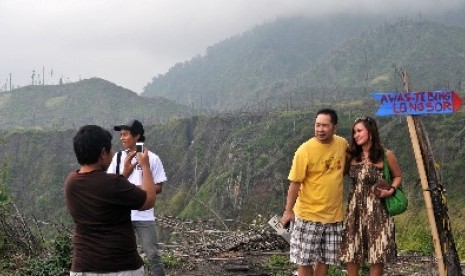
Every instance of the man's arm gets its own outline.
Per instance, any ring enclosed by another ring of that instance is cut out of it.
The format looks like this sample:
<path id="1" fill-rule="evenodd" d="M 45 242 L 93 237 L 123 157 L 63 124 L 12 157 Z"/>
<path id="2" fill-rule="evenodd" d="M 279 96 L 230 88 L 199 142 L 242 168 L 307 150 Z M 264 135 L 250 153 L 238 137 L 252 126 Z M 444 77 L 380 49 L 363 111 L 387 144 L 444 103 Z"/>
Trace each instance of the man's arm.
<path id="1" fill-rule="evenodd" d="M 388 160 L 388 165 L 391 175 L 391 187 L 389 190 L 385 190 L 379 189 L 380 193 L 380 198 L 383 198 L 391 196 L 395 193 L 396 189 L 400 187 L 402 183 L 402 172 L 399 164 L 394 154 L 391 150 L 387 150 L 386 154 L 387 162 Z"/>
<path id="2" fill-rule="evenodd" d="M 163 182 L 159 183 L 157 183 L 155 184 L 156 194 L 160 194 L 162 191 L 163 186 Z"/>
<path id="3" fill-rule="evenodd" d="M 150 167 L 148 153 L 148 149 L 144 147 L 144 153 L 137 153 L 137 160 L 142 169 L 142 176 L 143 174 L 142 185 L 139 187 L 146 192 L 146 199 L 142 207 L 138 210 L 147 210 L 153 208 L 155 203 L 156 195 L 156 186 L 153 180 L 152 173 Z"/>
<path id="4" fill-rule="evenodd" d="M 161 160 L 156 154 L 152 153 L 151 158 L 149 154 L 150 160 L 150 164 L 152 169 L 152 173 L 154 180 L 154 181 L 156 188 L 156 193 L 159 194 L 162 192 L 164 182 L 168 180 L 167 179 Z"/>
<path id="5" fill-rule="evenodd" d="M 301 184 L 300 182 L 295 182 L 291 181 L 289 186 L 287 198 L 286 205 L 283 215 L 281 219 L 281 223 L 285 226 L 291 221 L 294 221 L 295 218 L 293 210 L 298 194 Z"/>

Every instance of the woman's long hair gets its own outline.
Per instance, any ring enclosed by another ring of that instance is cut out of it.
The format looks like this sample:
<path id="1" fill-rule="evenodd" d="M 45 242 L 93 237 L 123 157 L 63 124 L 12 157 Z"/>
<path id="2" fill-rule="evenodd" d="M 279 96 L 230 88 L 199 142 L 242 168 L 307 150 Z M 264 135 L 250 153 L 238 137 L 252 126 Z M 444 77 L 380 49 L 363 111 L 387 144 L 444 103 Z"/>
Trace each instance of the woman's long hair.
<path id="1" fill-rule="evenodd" d="M 351 143 L 349 149 L 349 153 L 352 159 L 354 159 L 358 162 L 362 162 L 362 146 L 356 144 L 354 136 L 354 128 L 356 124 L 361 123 L 367 128 L 369 136 L 371 140 L 372 145 L 369 151 L 369 158 L 372 163 L 376 163 L 384 159 L 384 149 L 381 143 L 380 139 L 377 125 L 375 120 L 371 117 L 358 117 L 355 121 L 352 127 L 352 134 Z"/>

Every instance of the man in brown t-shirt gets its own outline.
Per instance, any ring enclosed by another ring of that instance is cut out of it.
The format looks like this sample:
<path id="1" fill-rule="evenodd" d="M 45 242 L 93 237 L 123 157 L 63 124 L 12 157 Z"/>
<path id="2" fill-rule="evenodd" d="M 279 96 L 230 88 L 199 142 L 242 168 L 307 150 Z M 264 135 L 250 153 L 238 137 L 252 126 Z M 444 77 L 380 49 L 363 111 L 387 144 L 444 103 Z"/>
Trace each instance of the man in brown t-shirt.
<path id="1" fill-rule="evenodd" d="M 73 248 L 72 265 L 70 275 L 91 275 L 95 273 L 113 273 L 110 275 L 128 275 L 135 276 L 144 275 L 143 262 L 137 251 L 135 237 L 130 218 L 130 210 L 145 210 L 153 207 L 155 200 L 155 189 L 148 159 L 148 149 L 144 149 L 144 153 L 138 153 L 136 158 L 143 171 L 143 182 L 141 186 L 135 186 L 124 177 L 105 173 L 113 157 L 111 146 L 112 135 L 106 130 L 96 125 L 88 125 L 80 128 L 74 137 L 73 142 L 74 150 L 78 161 L 81 166 L 78 171 L 70 173 L 65 182 L 65 196 L 66 204 L 75 224 L 72 241 Z"/>

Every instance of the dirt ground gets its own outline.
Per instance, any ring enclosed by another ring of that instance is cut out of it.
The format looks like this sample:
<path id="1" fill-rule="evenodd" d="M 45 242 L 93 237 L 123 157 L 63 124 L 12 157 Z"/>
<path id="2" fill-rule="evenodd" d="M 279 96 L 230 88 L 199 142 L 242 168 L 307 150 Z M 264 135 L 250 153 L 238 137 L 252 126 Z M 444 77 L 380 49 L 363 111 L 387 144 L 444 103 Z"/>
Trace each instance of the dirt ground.
<path id="1" fill-rule="evenodd" d="M 266 268 L 266 264 L 270 264 L 270 257 L 278 255 L 288 256 L 288 252 L 276 251 L 269 252 L 245 252 L 223 253 L 213 257 L 204 258 L 200 257 L 192 258 L 183 258 L 181 267 L 167 270 L 167 275 L 171 276 L 176 275 L 190 276 L 211 275 L 247 275 L 252 276 L 263 275 L 279 275 L 283 276 L 288 275 L 296 275 L 294 269 L 284 268 L 271 270 Z M 412 256 L 400 256 L 396 263 L 387 265 L 385 271 L 385 275 L 404 275 L 433 276 L 438 275 L 436 263 L 433 262 L 432 258 Z M 335 269 L 339 272 L 337 275 L 343 275 L 343 267 Z M 465 264 L 462 264 L 462 271 L 465 271 Z M 362 275 L 369 275 L 365 273 Z"/>
<path id="2" fill-rule="evenodd" d="M 165 216 L 161 222 L 166 226 L 165 231 L 161 233 L 164 240 L 175 240 L 175 242 L 161 244 L 162 254 L 175 256 L 174 267 L 166 267 L 167 276 L 198 276 L 203 275 L 222 276 L 235 275 L 240 276 L 244 275 L 255 276 L 259 275 L 282 276 L 295 275 L 295 266 L 289 264 L 289 245 L 285 238 L 278 235 L 276 231 L 270 228 L 259 230 L 254 228 L 240 231 L 222 231 L 203 223 L 188 223 Z M 386 265 L 384 275 L 400 276 L 409 275 L 434 276 L 438 275 L 438 269 L 433 256 L 426 257 L 413 253 L 399 253 L 396 263 Z M 331 267 L 329 276 L 345 275 L 343 267 Z M 368 275 L 366 268 L 360 275 Z M 465 273 L 465 263 L 463 263 L 461 270 Z"/>

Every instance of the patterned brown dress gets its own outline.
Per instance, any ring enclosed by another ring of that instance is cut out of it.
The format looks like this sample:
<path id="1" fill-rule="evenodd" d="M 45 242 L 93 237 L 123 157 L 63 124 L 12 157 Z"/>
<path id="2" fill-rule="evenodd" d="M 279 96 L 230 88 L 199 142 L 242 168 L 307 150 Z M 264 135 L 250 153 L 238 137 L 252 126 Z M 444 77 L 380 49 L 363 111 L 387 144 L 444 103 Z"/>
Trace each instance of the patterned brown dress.
<path id="1" fill-rule="evenodd" d="M 395 236 L 394 219 L 388 215 L 383 203 L 375 194 L 373 190 L 373 185 L 383 176 L 383 170 L 368 162 L 364 159 L 362 163 L 350 166 L 349 175 L 353 183 L 349 196 L 349 201 L 345 221 L 341 249 L 341 261 L 345 262 L 362 263 L 366 262 L 371 263 L 387 263 L 394 262 L 396 257 L 396 249 Z"/>

